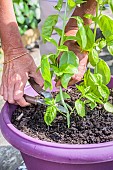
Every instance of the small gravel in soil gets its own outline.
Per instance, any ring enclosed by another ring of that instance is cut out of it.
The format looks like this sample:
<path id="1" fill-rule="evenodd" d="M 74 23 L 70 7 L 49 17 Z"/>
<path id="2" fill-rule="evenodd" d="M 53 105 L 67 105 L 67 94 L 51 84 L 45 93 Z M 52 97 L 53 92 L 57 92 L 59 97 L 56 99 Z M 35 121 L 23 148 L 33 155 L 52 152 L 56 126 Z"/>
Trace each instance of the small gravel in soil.
<path id="1" fill-rule="evenodd" d="M 101 143 L 111 141 L 113 140 L 113 114 L 111 113 L 106 112 L 102 106 L 101 105 L 94 109 L 93 111 L 86 107 L 86 117 L 82 118 L 74 111 L 72 115 L 71 116 L 71 127 L 67 128 L 66 118 L 62 116 L 62 115 L 58 113 L 57 117 L 50 127 L 48 127 L 44 122 L 43 117 L 44 119 L 44 113 L 46 109 L 46 106 L 40 105 L 33 105 L 24 108 L 18 107 L 13 114 L 12 118 L 12 122 L 16 128 L 28 135 L 34 138 L 37 138 L 41 140 L 52 142 L 62 143 L 77 144 L 88 144 Z M 77 91 L 75 96 L 75 93 L 76 89 L 74 88 L 70 89 L 69 89 L 68 93 L 70 94 L 71 98 L 71 103 L 69 98 L 67 102 L 73 106 L 74 106 L 74 102 L 76 98 L 77 99 L 80 94 Z M 109 100 L 112 104 L 113 97 L 113 93 L 111 90 L 111 95 L 109 99 Z"/>

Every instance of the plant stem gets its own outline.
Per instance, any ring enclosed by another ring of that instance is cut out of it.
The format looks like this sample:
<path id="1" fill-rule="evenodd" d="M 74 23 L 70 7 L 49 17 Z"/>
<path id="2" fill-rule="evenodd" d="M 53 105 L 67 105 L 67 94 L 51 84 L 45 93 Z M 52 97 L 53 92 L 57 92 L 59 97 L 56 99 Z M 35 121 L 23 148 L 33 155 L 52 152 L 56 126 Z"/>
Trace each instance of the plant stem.
<path id="1" fill-rule="evenodd" d="M 66 104 L 63 97 L 62 88 L 60 86 L 60 94 L 61 100 L 63 105 L 67 111 L 67 117 L 66 115 L 67 119 L 67 124 L 69 129 L 70 125 L 70 114 Z"/>
<path id="2" fill-rule="evenodd" d="M 64 36 L 66 23 L 67 17 L 67 13 L 68 1 L 66 0 L 65 13 L 64 14 L 63 21 L 63 25 L 62 34 L 61 38 L 60 45 L 63 45 Z"/>
<path id="3" fill-rule="evenodd" d="M 98 19 L 98 15 L 99 7 L 99 3 L 97 1 L 96 14 L 96 19 Z M 95 22 L 94 32 L 94 36 L 96 40 L 96 38 L 97 26 L 97 22 Z"/>

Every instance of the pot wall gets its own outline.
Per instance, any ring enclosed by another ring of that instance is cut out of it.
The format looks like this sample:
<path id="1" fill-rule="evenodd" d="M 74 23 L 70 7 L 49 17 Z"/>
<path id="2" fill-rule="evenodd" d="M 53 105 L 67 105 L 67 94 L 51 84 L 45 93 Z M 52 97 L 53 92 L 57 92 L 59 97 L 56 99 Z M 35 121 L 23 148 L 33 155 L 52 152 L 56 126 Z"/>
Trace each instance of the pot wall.
<path id="1" fill-rule="evenodd" d="M 100 144 L 73 145 L 52 143 L 38 140 L 30 137 L 21 132 L 14 127 L 11 123 L 11 116 L 16 107 L 16 106 L 6 103 L 3 108 L 1 112 L 0 118 L 1 130 L 4 136 L 15 148 L 19 149 L 22 155 L 28 170 L 113 170 L 113 142 L 109 142 Z M 30 88 L 32 87 L 27 87 L 24 92 L 30 95 L 36 95 L 36 93 Z M 110 86 L 112 86 L 113 88 L 113 77 L 111 80 Z"/>

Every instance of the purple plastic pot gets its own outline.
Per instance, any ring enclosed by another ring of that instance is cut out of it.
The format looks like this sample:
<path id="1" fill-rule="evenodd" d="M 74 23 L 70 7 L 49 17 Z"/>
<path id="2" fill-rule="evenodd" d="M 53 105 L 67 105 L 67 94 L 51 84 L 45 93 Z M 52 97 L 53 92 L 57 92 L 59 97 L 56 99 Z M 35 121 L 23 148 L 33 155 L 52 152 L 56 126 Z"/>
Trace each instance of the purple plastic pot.
<path id="1" fill-rule="evenodd" d="M 52 143 L 35 139 L 26 135 L 18 130 L 13 126 L 11 122 L 11 118 L 12 114 L 16 107 L 16 106 L 6 103 L 3 108 L 1 112 L 0 122 L 1 126 L 1 130 L 3 134 L 7 141 L 20 151 L 24 160 L 28 170 L 113 170 L 113 142 L 109 142 L 98 144 L 73 145 Z M 25 90 L 26 93 L 30 95 L 35 95 L 35 92 L 30 88 L 32 87 L 27 87 Z M 110 83 L 110 87 L 113 87 L 113 78 L 112 78 Z"/>

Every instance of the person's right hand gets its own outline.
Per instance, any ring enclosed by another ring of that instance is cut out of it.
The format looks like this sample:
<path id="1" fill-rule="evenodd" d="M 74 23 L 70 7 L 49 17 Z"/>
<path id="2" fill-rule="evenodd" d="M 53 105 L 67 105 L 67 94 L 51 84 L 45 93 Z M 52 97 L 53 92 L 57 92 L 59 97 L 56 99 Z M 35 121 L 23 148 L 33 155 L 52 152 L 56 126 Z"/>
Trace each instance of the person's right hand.
<path id="1" fill-rule="evenodd" d="M 26 102 L 23 96 L 24 90 L 24 88 L 29 77 L 33 77 L 37 83 L 41 86 L 43 86 L 43 79 L 39 70 L 37 73 L 36 70 L 37 66 L 35 64 L 33 58 L 29 55 L 31 54 L 27 54 L 23 56 L 10 62 L 6 64 L 4 64 L 2 79 L 2 83 L 0 89 L 0 93 L 3 97 L 5 101 L 9 101 L 8 102 L 13 104 L 17 104 L 23 107 L 28 105 L 30 104 Z M 11 59 L 11 58 L 15 57 L 15 54 L 10 54 L 4 58 L 7 58 L 6 62 L 7 61 Z M 16 52 L 16 56 L 18 56 L 23 53 L 18 52 L 17 54 Z"/>

